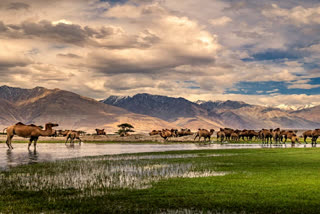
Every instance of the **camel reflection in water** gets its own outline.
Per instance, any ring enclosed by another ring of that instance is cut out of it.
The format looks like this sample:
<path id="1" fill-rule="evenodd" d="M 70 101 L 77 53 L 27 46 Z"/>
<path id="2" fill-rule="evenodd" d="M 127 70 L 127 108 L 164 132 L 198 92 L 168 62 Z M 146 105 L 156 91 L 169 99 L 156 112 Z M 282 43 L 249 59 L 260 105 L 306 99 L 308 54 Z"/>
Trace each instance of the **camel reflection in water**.
<path id="1" fill-rule="evenodd" d="M 6 156 L 7 162 L 9 166 L 14 166 L 18 164 L 16 163 L 22 163 L 29 164 L 36 163 L 38 162 L 39 154 L 36 150 L 31 151 L 30 149 L 28 152 L 21 154 L 22 153 L 16 154 L 10 149 L 7 149 Z"/>

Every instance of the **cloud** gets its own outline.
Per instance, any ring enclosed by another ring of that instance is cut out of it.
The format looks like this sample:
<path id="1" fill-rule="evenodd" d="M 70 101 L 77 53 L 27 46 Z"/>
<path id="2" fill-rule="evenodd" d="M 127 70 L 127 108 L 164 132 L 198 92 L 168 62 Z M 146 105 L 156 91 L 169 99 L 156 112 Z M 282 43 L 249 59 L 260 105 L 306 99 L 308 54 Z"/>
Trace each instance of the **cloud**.
<path id="1" fill-rule="evenodd" d="M 82 58 L 82 57 L 76 54 L 71 53 L 63 54 L 59 53 L 61 54 L 57 54 L 58 57 L 69 58 L 73 58 L 77 59 Z"/>
<path id="2" fill-rule="evenodd" d="M 25 9 L 25 10 L 30 8 L 30 5 L 22 2 L 14 2 L 10 3 L 7 7 L 8 10 L 18 10 Z"/>
<path id="3" fill-rule="evenodd" d="M 297 6 L 291 9 L 284 9 L 275 4 L 272 4 L 272 8 L 264 10 L 261 13 L 267 17 L 271 18 L 275 18 L 281 21 L 281 19 L 286 19 L 284 20 L 289 21 L 297 25 L 301 25 L 308 24 L 306 25 L 313 24 L 320 24 L 320 7 L 305 8 L 301 6 Z"/>
<path id="4" fill-rule="evenodd" d="M 209 22 L 212 24 L 210 25 L 217 26 L 222 26 L 227 24 L 232 21 L 232 19 L 226 16 L 225 16 L 218 18 L 209 20 Z"/>
<path id="5" fill-rule="evenodd" d="M 195 99 L 238 99 L 252 103 L 278 105 L 282 102 L 293 102 L 294 98 L 280 93 L 309 94 L 316 94 L 318 83 L 310 80 L 319 76 L 319 64 L 318 37 L 320 30 L 318 15 L 319 6 L 312 1 L 301 1 L 289 0 L 272 6 L 269 2 L 248 0 L 236 2 L 229 0 L 203 0 L 199 2 L 191 0 L 158 0 L 148 1 L 144 0 L 112 1 L 86 0 L 58 0 L 54 1 L 26 0 L 20 5 L 10 0 L 1 0 L 0 5 L 0 70 L 3 84 L 30 88 L 36 85 L 52 88 L 61 88 L 99 99 L 104 98 L 109 94 L 130 95 L 143 92 Z M 248 87 L 240 87 L 242 83 L 248 85 L 262 85 L 258 90 L 260 95 L 245 95 L 253 91 Z M 317 102 L 318 96 L 312 95 L 313 102 Z M 311 95 L 303 98 L 310 101 Z M 296 102 L 304 102 L 302 98 Z"/>

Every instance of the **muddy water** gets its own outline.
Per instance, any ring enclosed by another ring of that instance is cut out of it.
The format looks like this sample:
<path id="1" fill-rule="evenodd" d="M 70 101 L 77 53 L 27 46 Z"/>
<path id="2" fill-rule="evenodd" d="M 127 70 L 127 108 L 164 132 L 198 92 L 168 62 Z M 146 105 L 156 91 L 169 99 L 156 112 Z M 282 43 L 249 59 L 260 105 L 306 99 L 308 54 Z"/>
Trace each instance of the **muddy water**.
<path id="1" fill-rule="evenodd" d="M 131 153 L 150 152 L 172 151 L 179 150 L 191 150 L 214 149 L 234 149 L 257 148 L 266 148 L 260 144 L 190 144 L 131 144 L 123 143 L 115 144 L 83 143 L 82 145 L 74 144 L 74 146 L 67 146 L 62 143 L 41 143 L 37 145 L 37 151 L 33 151 L 33 147 L 29 152 L 27 148 L 27 144 L 21 143 L 13 143 L 14 149 L 9 151 L 4 143 L 0 145 L 0 170 L 11 166 L 15 166 L 21 164 L 30 164 L 43 161 L 52 161 L 62 159 L 91 156 Z M 273 149 L 280 146 L 272 146 Z M 285 148 L 285 146 L 281 146 L 279 147 Z M 305 147 L 301 145 L 298 147 Z M 291 147 L 288 144 L 287 147 Z"/>

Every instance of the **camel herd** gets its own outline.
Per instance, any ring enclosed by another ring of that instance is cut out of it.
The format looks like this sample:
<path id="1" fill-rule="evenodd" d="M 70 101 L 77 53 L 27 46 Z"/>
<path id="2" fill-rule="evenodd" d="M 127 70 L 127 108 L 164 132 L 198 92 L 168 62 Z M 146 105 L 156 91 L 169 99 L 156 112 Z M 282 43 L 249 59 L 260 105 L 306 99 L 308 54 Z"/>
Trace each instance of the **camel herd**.
<path id="1" fill-rule="evenodd" d="M 280 144 L 285 143 L 289 139 L 292 144 L 299 143 L 299 138 L 296 130 L 281 130 L 280 128 L 272 129 L 261 129 L 260 131 L 250 130 L 242 130 L 227 128 L 221 128 L 216 134 L 217 140 L 221 142 L 226 141 L 241 141 L 239 140 L 250 141 L 260 139 L 263 144 L 273 144 L 271 143 Z M 32 125 L 26 125 L 20 122 L 6 128 L 7 134 L 7 138 L 6 143 L 9 149 L 13 149 L 12 144 L 12 138 L 16 135 L 22 137 L 29 138 L 28 150 L 33 143 L 34 145 L 34 149 L 36 149 L 36 145 L 39 137 L 42 136 L 58 136 L 58 135 L 66 137 L 65 145 L 69 140 L 71 144 L 76 140 L 78 140 L 80 145 L 82 141 L 80 135 L 85 132 L 70 130 L 59 130 L 57 131 L 51 128 L 58 126 L 58 124 L 52 123 L 46 123 L 44 131 L 41 126 Z M 215 130 L 213 129 L 208 130 L 199 128 L 197 132 L 193 132 L 189 129 L 185 128 L 186 129 L 172 129 L 152 130 L 149 134 L 150 136 L 159 135 L 166 141 L 170 138 L 194 135 L 194 140 L 198 139 L 199 142 L 203 137 L 204 141 L 210 142 Z M 307 144 L 307 138 L 311 138 L 311 142 L 312 146 L 316 145 L 318 139 L 320 135 L 320 129 L 316 129 L 314 130 L 308 130 L 304 132 L 301 137 L 303 138 L 305 143 Z M 106 135 L 105 129 L 95 129 L 97 135 Z"/>
<path id="2" fill-rule="evenodd" d="M 260 131 L 250 130 L 243 130 L 227 128 L 220 128 L 216 135 L 217 136 L 217 140 L 221 142 L 226 141 L 241 141 L 239 140 L 247 141 L 251 141 L 254 139 L 258 140 L 259 138 L 262 142 L 262 144 L 270 144 L 274 143 L 279 144 L 286 143 L 289 139 L 292 144 L 299 143 L 300 145 L 299 138 L 297 135 L 298 130 L 281 130 L 280 128 L 272 129 L 261 129 Z M 179 137 L 189 135 L 194 135 L 194 140 L 204 138 L 204 141 L 210 141 L 213 134 L 214 134 L 215 130 L 213 129 L 208 130 L 204 129 L 198 129 L 198 131 L 194 133 L 189 129 L 182 129 L 179 131 L 176 129 L 163 129 L 161 130 L 153 130 L 148 134 L 151 136 L 155 135 L 159 135 L 166 141 L 170 138 L 175 137 Z M 316 129 L 314 130 L 310 130 L 303 132 L 302 137 L 307 145 L 307 137 L 311 138 L 312 145 L 315 145 L 317 140 L 320 135 L 320 129 Z"/>

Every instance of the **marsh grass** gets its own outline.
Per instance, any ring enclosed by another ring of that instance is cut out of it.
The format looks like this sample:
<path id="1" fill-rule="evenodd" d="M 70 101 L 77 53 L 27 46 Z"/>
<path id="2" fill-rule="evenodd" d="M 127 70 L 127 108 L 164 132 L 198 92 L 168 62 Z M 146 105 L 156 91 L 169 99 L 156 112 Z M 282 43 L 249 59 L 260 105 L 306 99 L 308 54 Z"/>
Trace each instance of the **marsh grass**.
<path id="1" fill-rule="evenodd" d="M 182 151 L 92 157 L 20 166 L 1 172 L 0 183 L 0 212 L 32 213 L 59 213 L 63 212 L 80 213 L 195 213 L 319 213 L 320 183 L 320 148 L 299 148 L 278 149 L 269 149 L 214 150 Z"/>

